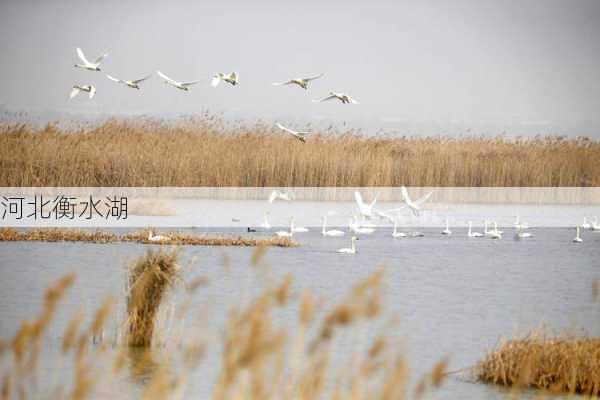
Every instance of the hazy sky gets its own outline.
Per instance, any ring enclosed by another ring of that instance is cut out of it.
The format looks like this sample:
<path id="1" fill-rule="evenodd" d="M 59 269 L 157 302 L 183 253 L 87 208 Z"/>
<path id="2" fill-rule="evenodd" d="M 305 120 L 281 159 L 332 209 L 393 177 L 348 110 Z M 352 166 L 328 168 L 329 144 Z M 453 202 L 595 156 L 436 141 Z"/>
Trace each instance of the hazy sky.
<path id="1" fill-rule="evenodd" d="M 0 104 L 13 109 L 70 111 L 86 113 L 191 113 L 203 110 L 267 119 L 289 117 L 297 122 L 320 119 L 376 121 L 387 123 L 437 123 L 441 126 L 489 124 L 529 127 L 542 132 L 600 135 L 600 0 L 552 0 L 500 1 L 496 0 L 400 1 L 165 1 L 2 0 L 0 7 Z M 205 80 L 186 93 L 167 86 L 155 75 L 139 92 L 107 80 L 104 72 L 127 80 L 141 77 L 158 69 L 177 80 Z M 78 45 L 91 60 L 104 52 L 110 53 L 98 73 L 73 68 Z M 271 82 L 323 72 L 327 75 L 314 83 L 307 93 L 298 87 L 273 87 Z M 362 103 L 354 106 L 332 102 L 313 105 L 311 99 L 324 96 L 330 90 L 347 92 Z M 238 70 L 241 82 L 236 88 L 226 85 L 213 89 L 209 84 L 212 73 Z M 74 84 L 96 84 L 99 93 L 92 101 L 82 96 L 69 101 L 70 87 Z"/>

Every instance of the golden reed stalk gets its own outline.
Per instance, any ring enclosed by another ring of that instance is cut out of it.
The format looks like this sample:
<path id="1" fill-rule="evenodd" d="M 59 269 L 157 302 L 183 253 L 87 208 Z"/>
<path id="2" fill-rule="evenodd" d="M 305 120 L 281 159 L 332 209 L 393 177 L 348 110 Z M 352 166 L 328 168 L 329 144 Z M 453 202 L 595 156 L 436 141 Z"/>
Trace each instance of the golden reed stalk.
<path id="1" fill-rule="evenodd" d="M 270 126 L 258 123 L 252 126 L 226 124 L 217 118 L 206 115 L 201 119 L 175 124 L 146 120 L 137 122 L 112 120 L 93 128 L 81 129 L 61 129 L 51 125 L 41 128 L 18 125 L 0 127 L 0 186 L 21 187 L 33 186 L 124 187 L 140 186 L 217 187 L 397 187 L 401 185 L 433 187 L 579 187 L 600 186 L 600 143 L 586 138 L 572 139 L 554 137 L 508 140 L 503 138 L 463 137 L 455 139 L 444 137 L 365 137 L 354 131 L 337 133 L 330 131 L 316 132 L 303 144 Z"/>

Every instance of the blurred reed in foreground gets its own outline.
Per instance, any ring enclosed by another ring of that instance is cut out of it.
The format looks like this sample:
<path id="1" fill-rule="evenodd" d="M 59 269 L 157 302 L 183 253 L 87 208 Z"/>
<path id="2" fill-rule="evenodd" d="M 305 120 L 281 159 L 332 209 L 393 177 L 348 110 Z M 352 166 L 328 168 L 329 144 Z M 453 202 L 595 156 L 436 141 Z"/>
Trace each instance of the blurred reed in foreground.
<path id="1" fill-rule="evenodd" d="M 50 125 L 39 129 L 22 125 L 0 127 L 0 186 L 77 186 L 86 187 L 167 186 L 186 187 L 397 187 L 401 185 L 425 187 L 563 187 L 600 186 L 600 143 L 586 139 L 567 139 L 555 137 L 509 140 L 502 138 L 466 137 L 454 139 L 443 137 L 365 137 L 354 131 L 338 132 L 314 132 L 304 144 L 269 126 L 260 123 L 250 126 L 231 126 L 216 118 L 208 116 L 176 125 L 150 120 L 137 122 L 112 120 L 94 128 L 63 130 Z"/>
<path id="2" fill-rule="evenodd" d="M 92 341 L 115 316 L 113 302 L 109 299 L 100 306 L 86 327 L 81 314 L 75 315 L 67 325 L 63 335 L 62 354 L 53 357 L 52 361 L 71 360 L 71 365 L 44 372 L 60 374 L 56 379 L 37 379 L 39 358 L 48 343 L 43 342 L 56 307 L 74 281 L 74 275 L 68 275 L 47 290 L 41 316 L 31 321 L 25 321 L 12 339 L 0 348 L 1 399 L 37 398 L 68 399 L 78 400 L 110 397 L 124 394 L 122 384 L 133 377 L 142 385 L 140 399 L 183 399 L 189 382 L 206 379 L 198 369 L 208 351 L 217 351 L 221 356 L 221 361 L 207 367 L 219 371 L 213 385 L 212 399 L 247 399 L 252 400 L 297 399 L 309 400 L 324 399 L 383 400 L 419 398 L 440 387 L 445 379 L 447 362 L 443 360 L 434 365 L 431 372 L 422 377 L 414 391 L 409 386 L 409 365 L 402 351 L 381 327 L 382 311 L 382 271 L 378 271 L 352 288 L 341 302 L 328 309 L 310 291 L 296 292 L 291 275 L 266 285 L 264 290 L 253 298 L 234 307 L 217 337 L 222 343 L 209 343 L 199 338 L 190 326 L 158 347 L 150 339 L 153 329 L 160 329 L 155 320 L 168 292 L 175 288 L 178 280 L 178 252 L 150 252 L 134 262 L 129 272 L 128 313 L 126 317 L 129 330 L 126 340 L 112 348 L 105 342 L 92 346 Z M 268 269 L 263 246 L 255 250 L 251 263 L 258 269 Z M 349 352 L 340 352 L 335 339 L 354 338 Z M 194 280 L 185 285 L 187 294 L 193 297 L 201 286 Z M 197 313 L 189 299 L 183 299 L 180 307 L 191 307 L 190 314 Z M 379 332 L 372 340 L 364 340 L 366 331 Z M 133 351 L 130 345 L 147 347 L 142 351 Z"/>

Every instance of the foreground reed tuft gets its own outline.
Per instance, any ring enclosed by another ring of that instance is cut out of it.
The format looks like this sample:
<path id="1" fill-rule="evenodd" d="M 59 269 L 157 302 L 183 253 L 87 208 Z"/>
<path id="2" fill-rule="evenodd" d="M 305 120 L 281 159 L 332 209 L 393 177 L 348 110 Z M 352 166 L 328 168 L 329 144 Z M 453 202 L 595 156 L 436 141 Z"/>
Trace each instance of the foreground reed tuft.
<path id="1" fill-rule="evenodd" d="M 315 131 L 305 145 L 267 125 L 233 126 L 207 115 L 186 123 L 172 124 L 150 120 L 136 122 L 112 120 L 90 129 L 61 129 L 51 125 L 39 129 L 21 125 L 0 127 L 0 186 L 109 187 L 141 186 L 212 187 L 397 187 L 401 185 L 435 187 L 566 187 L 600 186 L 600 165 L 597 161 L 600 143 L 584 138 L 541 137 L 510 140 L 504 138 L 464 137 L 455 139 L 444 137 L 366 137 L 355 131 Z"/>
<path id="2" fill-rule="evenodd" d="M 576 393 L 593 396 L 600 396 L 600 338 L 578 337 L 565 337 L 547 338 L 543 332 L 535 332 L 523 338 L 513 339 L 504 342 L 475 366 L 475 372 L 478 379 L 484 382 L 520 388 L 532 387 L 557 392 Z"/>
<path id="3" fill-rule="evenodd" d="M 157 314 L 162 301 L 168 291 L 174 284 L 178 277 L 179 266 L 177 262 L 178 255 L 177 251 L 166 252 L 162 251 L 155 252 L 149 251 L 145 256 L 137 260 L 129 269 L 127 304 L 128 345 L 133 346 L 151 346 Z"/>

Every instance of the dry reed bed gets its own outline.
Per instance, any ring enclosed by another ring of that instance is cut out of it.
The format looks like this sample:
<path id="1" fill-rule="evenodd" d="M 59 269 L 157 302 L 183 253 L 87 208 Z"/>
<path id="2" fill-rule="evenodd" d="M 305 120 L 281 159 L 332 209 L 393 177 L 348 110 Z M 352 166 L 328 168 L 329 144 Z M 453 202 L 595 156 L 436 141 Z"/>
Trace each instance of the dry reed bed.
<path id="1" fill-rule="evenodd" d="M 542 333 L 535 333 L 526 337 L 507 341 L 503 343 L 476 366 L 476 376 L 480 381 L 514 387 L 532 387 L 557 392 L 576 393 L 593 396 L 600 396 L 600 338 L 576 337 L 562 337 L 548 338 Z"/>
<path id="2" fill-rule="evenodd" d="M 168 357 L 162 360 L 155 359 L 150 352 L 143 362 L 127 345 L 149 347 L 157 311 L 166 296 L 179 279 L 176 252 L 149 252 L 134 263 L 129 270 L 128 315 L 129 337 L 124 347 L 111 352 L 107 346 L 89 346 L 93 339 L 114 315 L 113 302 L 109 299 L 96 312 L 88 326 L 84 326 L 81 315 L 77 315 L 68 323 L 63 336 L 62 357 L 73 361 L 73 368 L 63 368 L 61 379 L 39 381 L 36 376 L 46 331 L 58 304 L 75 278 L 69 274 L 47 290 L 41 316 L 31 321 L 24 321 L 20 330 L 0 349 L 13 355 L 4 359 L 9 365 L 2 373 L 2 399 L 47 397 L 78 400 L 110 396 L 110 389 L 127 380 L 127 374 L 137 374 L 137 370 L 151 367 L 144 373 L 144 386 L 140 399 L 174 399 L 183 397 L 187 381 L 201 379 L 201 371 L 196 371 L 206 352 L 218 348 L 223 357 L 220 365 L 209 365 L 219 371 L 211 398 L 216 400 L 235 399 L 263 400 L 288 399 L 314 400 L 319 399 L 388 400 L 413 397 L 418 399 L 441 386 L 445 378 L 447 362 L 442 360 L 420 379 L 412 393 L 408 384 L 409 370 L 408 362 L 398 347 L 392 346 L 384 330 L 364 351 L 356 347 L 342 364 L 333 364 L 331 358 L 336 349 L 334 343 L 344 332 L 354 338 L 361 322 L 371 329 L 376 329 L 382 313 L 381 287 L 384 280 L 381 270 L 351 288 L 343 301 L 323 312 L 318 312 L 323 305 L 308 290 L 300 293 L 294 291 L 290 275 L 268 286 L 251 301 L 232 310 L 221 335 L 222 346 L 212 346 L 198 340 L 188 328 L 184 335 L 187 341 L 174 343 L 166 350 Z M 298 327 L 290 329 L 278 322 L 277 314 L 292 307 L 297 311 Z M 265 248 L 257 248 L 252 258 L 252 264 L 257 267 L 264 266 Z M 193 296 L 198 286 L 190 282 L 188 293 Z M 97 362 L 108 357 L 109 363 Z"/>
<path id="3" fill-rule="evenodd" d="M 246 247 L 263 246 L 286 247 L 297 247 L 298 243 L 291 238 L 268 237 L 260 238 L 237 236 L 221 236 L 195 235 L 173 232 L 168 233 L 168 240 L 152 241 L 148 240 L 148 231 L 140 231 L 119 236 L 113 233 L 99 230 L 91 231 L 67 228 L 43 228 L 23 230 L 19 230 L 12 228 L 0 228 L 0 241 L 32 241 L 55 242 L 63 241 L 72 242 L 112 243 L 121 242 L 133 242 L 145 244 L 159 244 L 197 246 L 239 246 Z"/>
<path id="4" fill-rule="evenodd" d="M 397 187 L 401 185 L 427 187 L 560 187 L 600 186 L 600 143 L 583 138 L 570 140 L 557 137 L 511 140 L 500 138 L 469 137 L 454 139 L 439 137 L 365 137 L 354 131 L 337 133 L 332 131 L 315 132 L 304 145 L 269 125 L 237 126 L 226 125 L 216 117 L 205 117 L 176 125 L 150 120 L 136 122 L 111 120 L 95 128 L 66 130 L 49 125 L 43 128 L 35 128 L 22 125 L 0 127 L 0 186 L 127 187 L 137 186 L 220 187 Z"/>
<path id="5" fill-rule="evenodd" d="M 52 228 L 43 228 L 23 230 L 19 230 L 12 228 L 0 228 L 0 241 L 32 241 L 55 242 L 63 241 L 76 242 L 111 243 L 119 240 L 118 236 L 113 233 L 99 230 L 91 231 L 76 229 Z"/>
<path id="6" fill-rule="evenodd" d="M 124 235 L 121 238 L 122 241 L 128 241 L 149 244 L 157 243 L 179 245 L 193 245 L 210 246 L 235 246 L 248 247 L 263 246 L 286 247 L 297 247 L 298 243 L 291 238 L 277 237 L 274 236 L 261 238 L 238 236 L 220 236 L 218 237 L 206 235 L 193 235 L 176 232 L 171 232 L 164 234 L 169 240 L 157 241 L 149 241 L 147 231 L 140 231 Z"/>

